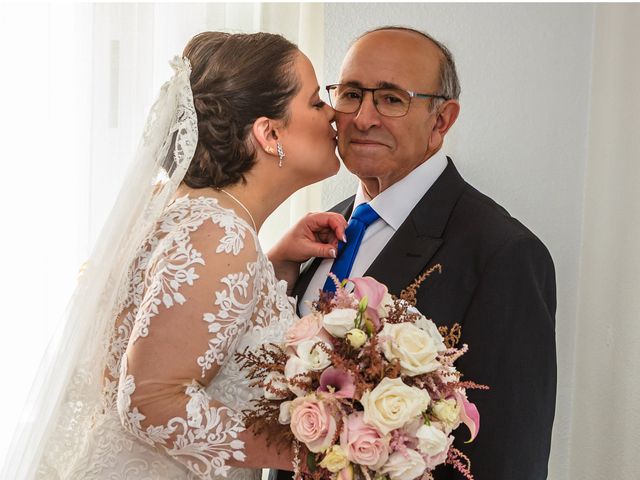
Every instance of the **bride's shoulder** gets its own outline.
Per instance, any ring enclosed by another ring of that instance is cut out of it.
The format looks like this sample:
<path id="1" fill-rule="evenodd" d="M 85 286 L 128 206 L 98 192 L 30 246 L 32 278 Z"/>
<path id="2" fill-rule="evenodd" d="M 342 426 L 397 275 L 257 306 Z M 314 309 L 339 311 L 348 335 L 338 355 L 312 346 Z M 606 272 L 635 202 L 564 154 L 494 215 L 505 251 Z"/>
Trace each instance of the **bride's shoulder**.
<path id="1" fill-rule="evenodd" d="M 234 210 L 223 207 L 216 197 L 186 195 L 176 197 L 166 210 L 160 221 L 159 229 L 167 235 L 188 236 L 193 244 L 214 246 L 216 254 L 226 254 L 256 257 L 261 251 L 258 238 L 254 231 L 243 218 L 237 215 Z"/>

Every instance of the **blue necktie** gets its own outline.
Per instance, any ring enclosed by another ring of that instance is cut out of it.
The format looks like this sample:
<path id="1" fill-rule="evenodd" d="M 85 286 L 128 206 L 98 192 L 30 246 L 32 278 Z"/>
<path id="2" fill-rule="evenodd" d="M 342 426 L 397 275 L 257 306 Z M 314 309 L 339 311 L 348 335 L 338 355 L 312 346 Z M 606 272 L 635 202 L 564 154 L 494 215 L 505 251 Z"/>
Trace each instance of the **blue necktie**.
<path id="1" fill-rule="evenodd" d="M 345 234 L 347 238 L 347 243 L 339 242 L 337 256 L 333 263 L 330 272 L 336 275 L 340 281 L 348 277 L 351 271 L 358 250 L 367 227 L 381 217 L 366 202 L 358 206 L 353 213 L 349 221 Z M 323 290 L 330 292 L 335 291 L 335 285 L 331 278 L 327 278 Z"/>

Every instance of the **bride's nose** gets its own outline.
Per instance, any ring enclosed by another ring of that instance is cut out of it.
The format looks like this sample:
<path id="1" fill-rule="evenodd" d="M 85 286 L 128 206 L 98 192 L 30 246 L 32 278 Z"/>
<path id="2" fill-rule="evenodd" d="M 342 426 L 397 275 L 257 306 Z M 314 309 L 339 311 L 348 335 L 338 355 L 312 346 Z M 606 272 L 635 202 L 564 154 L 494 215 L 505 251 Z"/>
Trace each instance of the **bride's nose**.
<path id="1" fill-rule="evenodd" d="M 329 104 L 325 104 L 326 109 L 328 113 L 328 119 L 330 123 L 333 123 L 335 120 L 335 111 Z"/>

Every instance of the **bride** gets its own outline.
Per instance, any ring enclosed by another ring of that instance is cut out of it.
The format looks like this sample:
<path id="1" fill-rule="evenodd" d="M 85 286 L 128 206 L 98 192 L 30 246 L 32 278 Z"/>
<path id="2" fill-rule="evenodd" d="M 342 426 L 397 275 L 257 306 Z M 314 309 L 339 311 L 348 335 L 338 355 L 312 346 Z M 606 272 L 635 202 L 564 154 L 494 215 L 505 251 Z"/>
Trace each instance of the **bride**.
<path id="1" fill-rule="evenodd" d="M 300 262 L 312 256 L 334 256 L 338 238 L 342 238 L 347 222 L 337 214 L 316 214 L 305 217 L 265 256 L 256 235 L 268 215 L 294 191 L 338 172 L 332 110 L 320 100 L 314 70 L 306 56 L 281 36 L 263 33 L 251 35 L 208 32 L 195 36 L 172 64 L 176 75 L 164 85 L 148 119 L 137 157 L 95 250 L 82 275 L 68 311 L 66 324 L 50 368 L 43 372 L 30 427 L 17 439 L 2 478 L 91 479 L 259 479 L 261 467 L 291 469 L 291 452 L 279 450 L 244 427 L 241 413 L 261 391 L 251 386 L 233 356 L 238 349 L 280 339 L 294 317 L 294 300 L 287 296 L 287 282 L 296 281 Z"/>

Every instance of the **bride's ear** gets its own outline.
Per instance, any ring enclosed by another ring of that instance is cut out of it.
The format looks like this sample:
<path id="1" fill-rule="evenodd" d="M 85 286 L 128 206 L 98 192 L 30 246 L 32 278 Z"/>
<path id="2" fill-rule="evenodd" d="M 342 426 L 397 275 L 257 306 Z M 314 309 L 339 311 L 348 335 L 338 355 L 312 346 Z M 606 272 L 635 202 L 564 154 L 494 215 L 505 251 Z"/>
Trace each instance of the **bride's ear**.
<path id="1" fill-rule="evenodd" d="M 255 120 L 252 126 L 252 135 L 257 145 L 255 145 L 269 155 L 276 155 L 276 149 L 277 135 L 275 122 L 266 117 L 260 117 Z"/>

